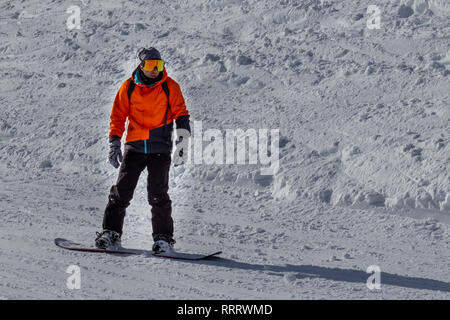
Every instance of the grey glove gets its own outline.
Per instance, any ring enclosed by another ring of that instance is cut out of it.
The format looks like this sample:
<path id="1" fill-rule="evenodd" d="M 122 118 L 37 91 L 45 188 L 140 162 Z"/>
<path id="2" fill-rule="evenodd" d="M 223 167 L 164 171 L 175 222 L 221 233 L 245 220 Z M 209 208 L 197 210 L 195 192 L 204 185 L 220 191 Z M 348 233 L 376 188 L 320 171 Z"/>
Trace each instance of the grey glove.
<path id="1" fill-rule="evenodd" d="M 116 168 L 117 168 L 121 165 L 118 163 L 123 161 L 123 157 L 121 151 L 121 141 L 119 137 L 115 136 L 111 136 L 109 145 L 110 147 L 109 156 L 109 160 L 110 164 Z"/>
<path id="2" fill-rule="evenodd" d="M 182 128 L 178 128 L 180 129 L 177 129 L 176 134 L 178 138 L 175 143 L 176 143 L 176 150 L 175 150 L 173 162 L 175 167 L 181 165 L 183 165 L 187 160 L 189 149 L 188 151 L 189 145 L 190 131 Z"/>
<path id="3" fill-rule="evenodd" d="M 183 148 L 183 144 L 181 143 L 183 140 L 183 136 L 180 136 L 176 142 L 176 147 L 174 155 L 174 166 L 176 167 L 180 165 L 183 165 L 185 161 L 185 159 L 183 156 L 184 153 Z"/>

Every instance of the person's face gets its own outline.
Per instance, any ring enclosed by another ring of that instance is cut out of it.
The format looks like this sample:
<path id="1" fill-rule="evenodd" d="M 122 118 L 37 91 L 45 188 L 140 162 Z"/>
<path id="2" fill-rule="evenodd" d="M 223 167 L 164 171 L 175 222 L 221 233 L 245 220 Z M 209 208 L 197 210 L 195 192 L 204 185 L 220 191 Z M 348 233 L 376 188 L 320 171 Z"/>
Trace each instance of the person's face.
<path id="1" fill-rule="evenodd" d="M 158 71 L 156 66 L 153 71 L 148 71 L 144 69 L 141 67 L 142 72 L 143 72 L 146 77 L 154 79 L 154 78 L 158 77 L 159 73 L 159 71 Z"/>

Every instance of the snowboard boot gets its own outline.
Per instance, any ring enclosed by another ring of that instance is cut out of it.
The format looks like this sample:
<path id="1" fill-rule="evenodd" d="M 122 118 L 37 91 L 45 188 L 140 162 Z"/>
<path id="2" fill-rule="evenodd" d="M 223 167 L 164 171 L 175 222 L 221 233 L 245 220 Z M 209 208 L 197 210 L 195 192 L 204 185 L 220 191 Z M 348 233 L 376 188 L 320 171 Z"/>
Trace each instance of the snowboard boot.
<path id="1" fill-rule="evenodd" d="M 152 248 L 152 252 L 155 254 L 166 253 L 172 253 L 174 252 L 174 248 L 175 240 L 167 238 L 167 237 L 162 236 L 156 238 Z"/>
<path id="2" fill-rule="evenodd" d="M 101 232 L 96 232 L 95 246 L 100 249 L 117 248 L 121 247 L 121 235 L 115 231 L 107 230 L 106 229 Z"/>

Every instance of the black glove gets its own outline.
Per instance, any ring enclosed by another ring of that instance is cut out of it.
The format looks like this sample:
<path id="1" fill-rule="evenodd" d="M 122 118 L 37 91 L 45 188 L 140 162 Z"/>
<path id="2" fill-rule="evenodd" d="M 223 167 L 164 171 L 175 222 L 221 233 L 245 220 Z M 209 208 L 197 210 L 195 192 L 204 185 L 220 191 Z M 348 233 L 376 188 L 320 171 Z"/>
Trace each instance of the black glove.
<path id="1" fill-rule="evenodd" d="M 109 160 L 110 164 L 116 168 L 117 168 L 121 165 L 118 163 L 123 161 L 123 157 L 121 151 L 121 141 L 119 137 L 117 136 L 111 136 L 109 145 L 110 147 L 109 156 Z"/>

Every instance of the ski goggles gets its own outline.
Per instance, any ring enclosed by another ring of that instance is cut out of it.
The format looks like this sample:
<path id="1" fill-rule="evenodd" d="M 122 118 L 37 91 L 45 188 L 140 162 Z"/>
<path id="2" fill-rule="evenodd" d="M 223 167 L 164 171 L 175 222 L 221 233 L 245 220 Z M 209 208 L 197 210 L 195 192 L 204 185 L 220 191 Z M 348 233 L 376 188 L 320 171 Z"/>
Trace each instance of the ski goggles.
<path id="1" fill-rule="evenodd" d="M 160 73 L 163 70 L 164 66 L 164 60 L 156 60 L 150 59 L 152 60 L 146 60 L 142 61 L 141 65 L 144 70 L 149 71 L 154 71 L 155 68 L 155 66 Z"/>

